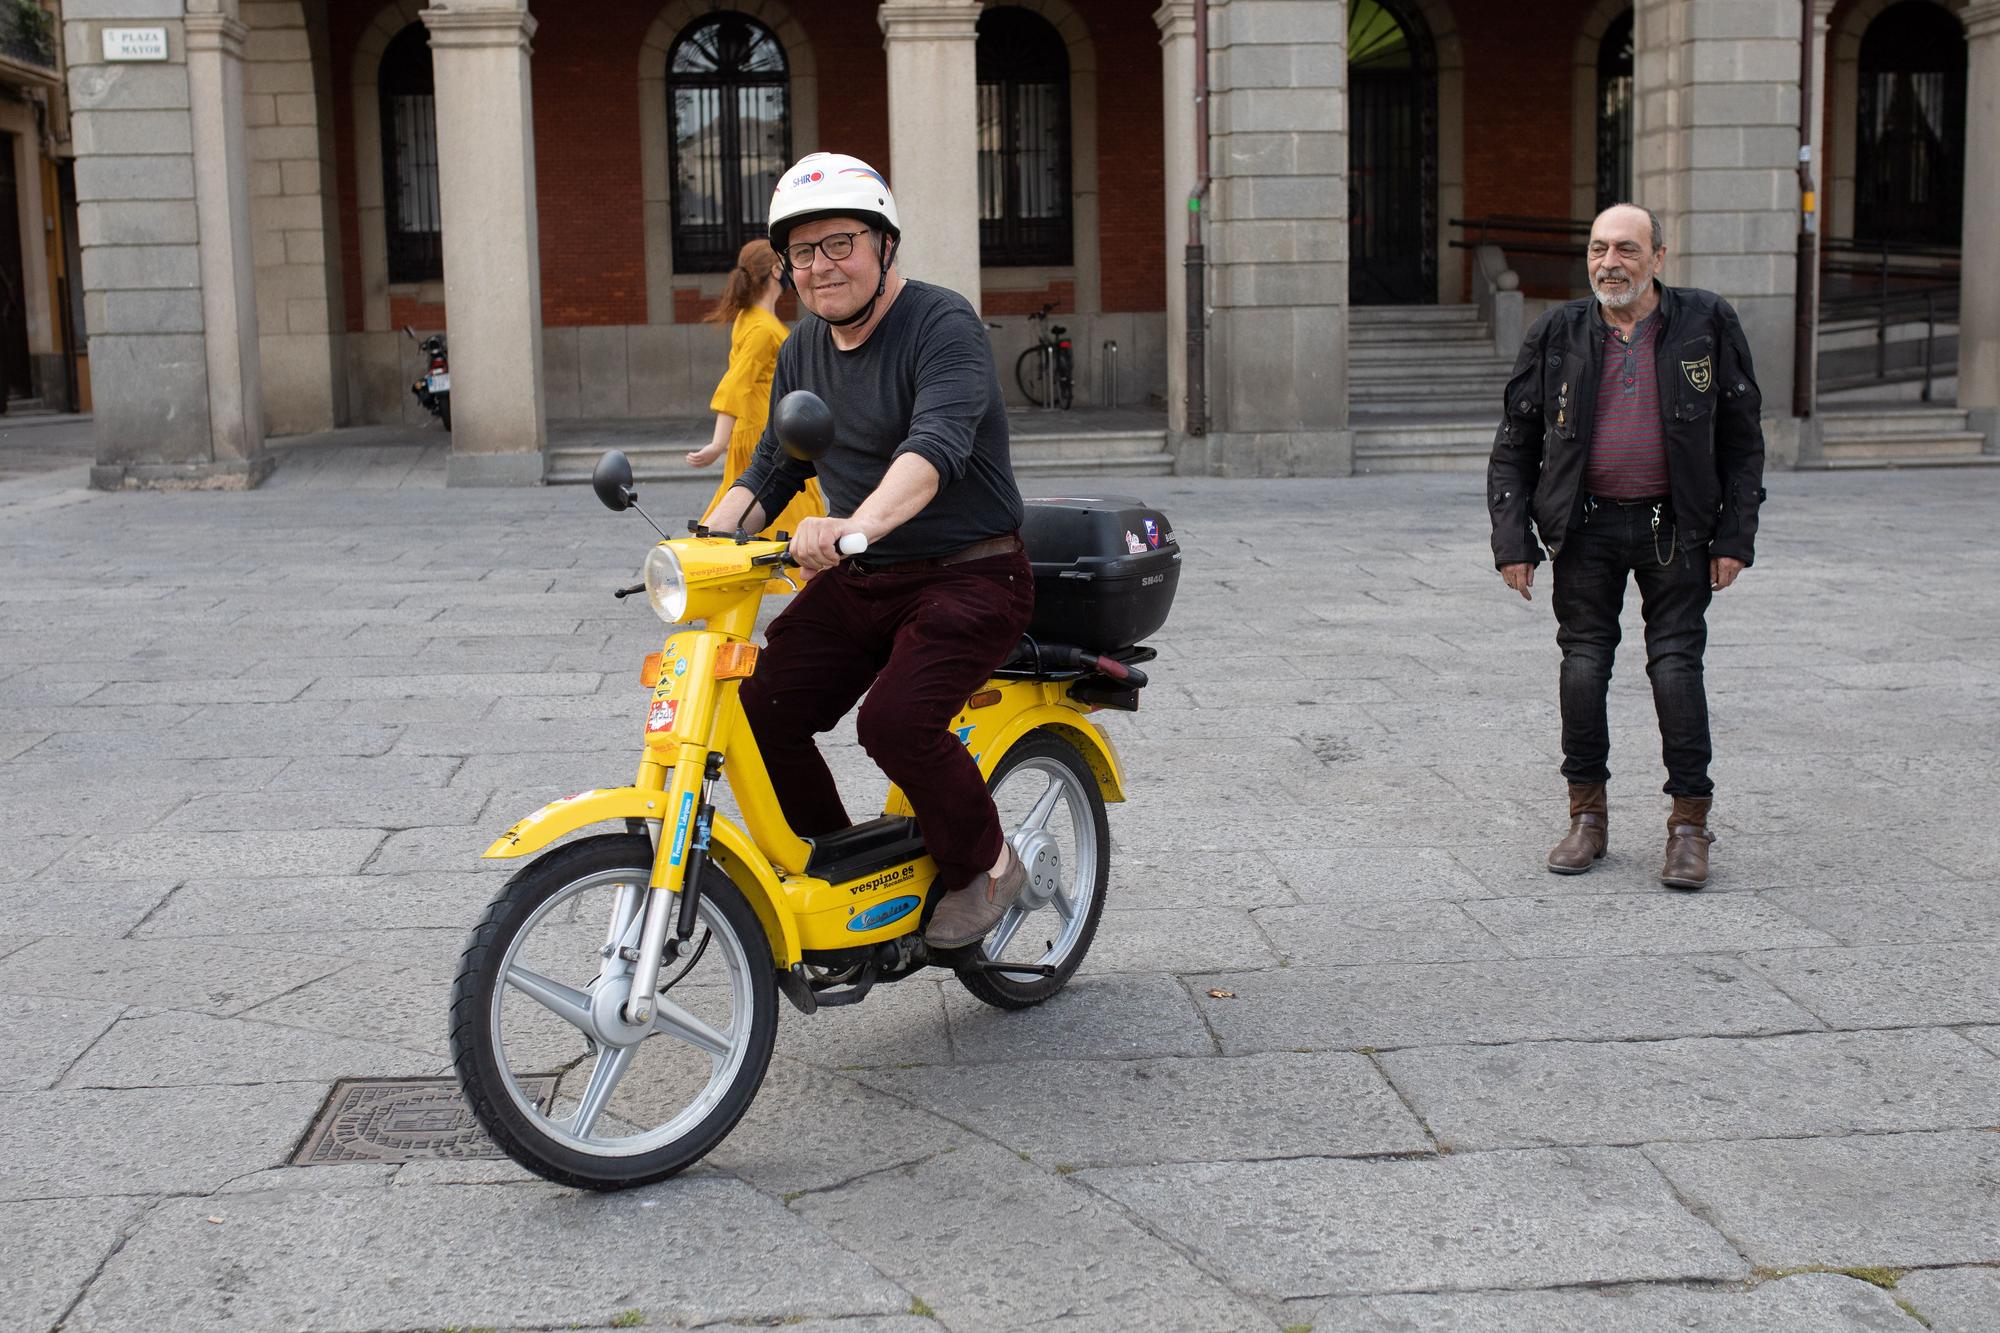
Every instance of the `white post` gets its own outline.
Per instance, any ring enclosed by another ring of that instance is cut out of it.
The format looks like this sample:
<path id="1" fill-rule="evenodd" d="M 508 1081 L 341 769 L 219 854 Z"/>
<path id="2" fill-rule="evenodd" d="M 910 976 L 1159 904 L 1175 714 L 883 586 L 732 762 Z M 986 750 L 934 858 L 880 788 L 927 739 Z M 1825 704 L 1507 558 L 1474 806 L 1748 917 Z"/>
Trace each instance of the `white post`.
<path id="1" fill-rule="evenodd" d="M 886 173 L 896 196 L 907 257 L 898 261 L 906 275 L 955 290 L 980 307 L 980 272 L 977 105 L 975 47 L 980 0 L 884 0 L 878 14 L 887 52 L 890 152 Z"/>
<path id="2" fill-rule="evenodd" d="M 452 380 L 453 443 L 447 478 L 450 485 L 538 485 L 544 478 L 546 435 L 530 55 L 535 23 L 522 0 L 441 0 L 422 12 L 433 52 L 446 300 Z"/>

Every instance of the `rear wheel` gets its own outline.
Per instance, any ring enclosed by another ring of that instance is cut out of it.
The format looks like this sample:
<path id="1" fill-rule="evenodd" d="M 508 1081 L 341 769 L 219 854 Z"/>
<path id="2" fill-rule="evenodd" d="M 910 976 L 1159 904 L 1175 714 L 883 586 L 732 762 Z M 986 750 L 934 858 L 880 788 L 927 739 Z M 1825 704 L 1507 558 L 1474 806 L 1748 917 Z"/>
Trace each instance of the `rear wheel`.
<path id="1" fill-rule="evenodd" d="M 1017 1009 L 1041 1003 L 1062 988 L 1086 955 L 1103 911 L 1110 842 L 1105 805 L 1096 777 L 1075 745 L 1046 727 L 1030 733 L 1004 756 L 989 783 L 1006 837 L 1030 873 L 1022 895 L 978 947 L 980 957 L 993 961 L 1046 965 L 1054 974 L 959 971 L 960 980 L 974 996 L 998 1008 Z"/>
<path id="2" fill-rule="evenodd" d="M 663 1180 L 699 1160 L 733 1128 L 760 1086 L 771 1055 L 778 1017 L 775 978 L 766 937 L 751 907 L 725 875 L 711 866 L 704 879 L 696 932 L 662 965 L 653 1023 L 635 1028 L 622 1017 L 634 965 L 604 951 L 636 943 L 652 860 L 651 845 L 643 836 L 612 835 L 580 840 L 545 854 L 511 878 L 492 903 L 462 957 L 451 1006 L 451 1050 L 462 1091 L 480 1124 L 511 1159 L 546 1179 L 587 1189 L 617 1189 Z"/>
<path id="3" fill-rule="evenodd" d="M 1048 363 L 1045 345 L 1038 344 L 1025 349 L 1017 359 L 1015 371 L 1018 386 L 1030 404 L 1036 406 L 1044 406 L 1047 402 L 1046 386 L 1048 373 Z"/>

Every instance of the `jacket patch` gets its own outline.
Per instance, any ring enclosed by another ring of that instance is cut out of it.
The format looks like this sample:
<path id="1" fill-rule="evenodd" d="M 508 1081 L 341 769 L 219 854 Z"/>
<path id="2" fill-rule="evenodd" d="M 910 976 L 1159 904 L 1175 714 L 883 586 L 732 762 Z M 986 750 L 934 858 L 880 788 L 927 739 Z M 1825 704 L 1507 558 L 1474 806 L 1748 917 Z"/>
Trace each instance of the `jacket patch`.
<path id="1" fill-rule="evenodd" d="M 1712 363 L 1710 357 L 1706 355 L 1697 360 L 1680 362 L 1680 366 L 1690 386 L 1698 393 L 1707 393 L 1713 384 Z"/>

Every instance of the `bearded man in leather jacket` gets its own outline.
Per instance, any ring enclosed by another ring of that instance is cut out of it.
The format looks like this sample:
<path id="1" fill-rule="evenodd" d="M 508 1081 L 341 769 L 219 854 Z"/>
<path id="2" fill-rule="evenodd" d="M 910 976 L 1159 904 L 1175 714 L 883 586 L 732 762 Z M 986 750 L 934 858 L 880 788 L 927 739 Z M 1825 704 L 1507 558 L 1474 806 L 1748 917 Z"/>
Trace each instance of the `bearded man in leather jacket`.
<path id="1" fill-rule="evenodd" d="M 1544 547 L 1553 561 L 1565 778 L 1569 784 L 1571 830 L 1548 855 L 1548 870 L 1566 875 L 1587 872 L 1607 847 L 1608 734 L 1606 701 L 1628 576 L 1639 584 L 1651 681 L 1672 802 L 1661 882 L 1675 888 L 1700 889 L 1708 880 L 1711 745 L 1702 669 L 1711 593 L 1729 588 L 1753 559 L 1764 453 L 1758 389 L 1745 336 L 1732 306 L 1712 292 L 1659 283 L 1667 251 L 1658 217 L 1636 205 L 1618 203 L 1594 219 L 1587 255 L 1592 295 L 1547 311 L 1529 330 L 1510 379 L 1487 475 L 1495 563 L 1507 586 L 1529 599 Z"/>

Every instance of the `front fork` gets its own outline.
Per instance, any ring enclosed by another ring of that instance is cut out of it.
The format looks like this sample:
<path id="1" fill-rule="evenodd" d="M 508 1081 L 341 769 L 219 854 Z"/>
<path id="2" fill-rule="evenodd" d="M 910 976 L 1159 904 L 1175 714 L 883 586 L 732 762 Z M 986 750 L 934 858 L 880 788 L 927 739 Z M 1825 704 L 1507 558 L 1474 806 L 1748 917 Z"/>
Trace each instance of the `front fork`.
<path id="1" fill-rule="evenodd" d="M 722 769 L 723 754 L 710 750 L 702 762 L 698 785 L 677 781 L 669 808 L 683 807 L 688 813 L 674 819 L 671 834 L 663 821 L 639 938 L 625 1018 L 634 1025 L 650 1024 L 654 1016 L 656 987 L 663 964 L 670 913 L 677 946 L 690 940 L 697 921 L 703 871 L 708 858 L 713 812 L 713 791 Z M 692 765 L 676 765 L 676 773 L 690 769 Z"/>

